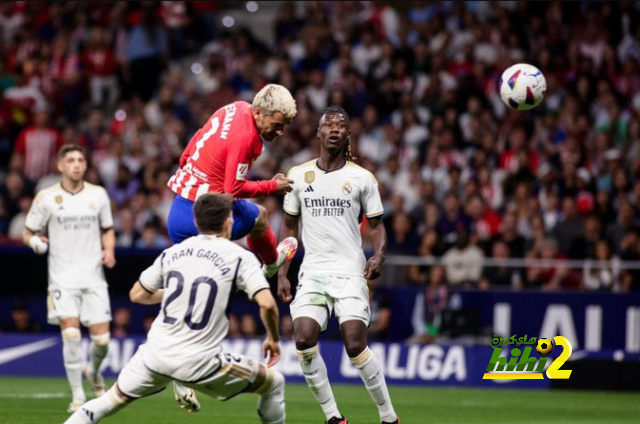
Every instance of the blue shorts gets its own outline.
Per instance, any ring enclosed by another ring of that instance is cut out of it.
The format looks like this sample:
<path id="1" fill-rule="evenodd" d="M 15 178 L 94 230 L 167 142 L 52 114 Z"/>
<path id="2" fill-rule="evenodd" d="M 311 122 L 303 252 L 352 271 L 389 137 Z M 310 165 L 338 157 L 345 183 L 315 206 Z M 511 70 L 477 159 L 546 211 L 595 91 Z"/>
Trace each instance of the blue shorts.
<path id="1" fill-rule="evenodd" d="M 169 213 L 167 225 L 169 235 L 174 244 L 176 244 L 190 237 L 197 235 L 198 231 L 194 221 L 193 204 L 195 203 L 180 196 L 176 196 L 173 202 Z M 241 199 L 234 199 L 232 210 L 234 221 L 231 240 L 237 240 L 246 236 L 253 228 L 259 215 L 259 209 L 257 205 L 248 201 Z"/>

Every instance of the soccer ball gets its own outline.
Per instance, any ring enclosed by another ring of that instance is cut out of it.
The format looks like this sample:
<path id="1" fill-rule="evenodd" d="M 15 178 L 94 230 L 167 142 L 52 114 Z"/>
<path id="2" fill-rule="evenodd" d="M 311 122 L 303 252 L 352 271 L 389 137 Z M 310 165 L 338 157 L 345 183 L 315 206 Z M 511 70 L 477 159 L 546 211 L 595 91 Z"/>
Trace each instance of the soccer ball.
<path id="1" fill-rule="evenodd" d="M 537 342 L 536 348 L 537 352 L 543 356 L 546 356 L 551 353 L 553 349 L 553 345 L 550 339 L 544 338 L 540 338 Z"/>
<path id="2" fill-rule="evenodd" d="M 500 95 L 504 103 L 511 108 L 517 110 L 522 111 L 531 109 L 537 106 L 543 99 L 547 87 L 545 78 L 541 71 L 532 65 L 521 63 L 510 67 L 503 72 L 499 83 Z"/>

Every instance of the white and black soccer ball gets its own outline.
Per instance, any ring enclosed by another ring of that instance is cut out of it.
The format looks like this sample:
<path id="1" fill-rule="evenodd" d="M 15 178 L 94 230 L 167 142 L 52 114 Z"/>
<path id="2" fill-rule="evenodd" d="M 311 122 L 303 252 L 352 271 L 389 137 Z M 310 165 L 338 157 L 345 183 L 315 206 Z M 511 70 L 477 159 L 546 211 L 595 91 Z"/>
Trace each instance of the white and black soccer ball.
<path id="1" fill-rule="evenodd" d="M 502 74 L 499 86 L 501 98 L 506 105 L 513 109 L 521 111 L 528 110 L 533 108 L 540 104 L 544 97 L 547 87 L 545 77 L 539 69 L 529 64 L 520 63 L 507 68 Z"/>

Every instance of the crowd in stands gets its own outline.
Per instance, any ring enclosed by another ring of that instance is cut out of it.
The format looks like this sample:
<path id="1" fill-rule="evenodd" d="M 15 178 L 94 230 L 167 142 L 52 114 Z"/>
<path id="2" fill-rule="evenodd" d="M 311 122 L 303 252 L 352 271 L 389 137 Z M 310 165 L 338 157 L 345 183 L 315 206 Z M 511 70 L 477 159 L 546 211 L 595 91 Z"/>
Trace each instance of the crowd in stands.
<path id="1" fill-rule="evenodd" d="M 165 187 L 189 138 L 218 107 L 238 99 L 251 100 L 259 88 L 272 81 L 288 87 L 297 99 L 298 115 L 283 137 L 269 146 L 252 169 L 251 178 L 268 179 L 318 155 L 317 122 L 321 110 L 332 103 L 343 106 L 351 116 L 351 144 L 359 164 L 376 174 L 385 207 L 384 221 L 389 233 L 389 255 L 443 256 L 444 268 L 412 267 L 406 282 L 431 287 L 583 288 L 593 290 L 620 291 L 640 289 L 639 271 L 618 266 L 617 260 L 640 261 L 640 13 L 637 2 L 426 2 L 340 1 L 280 2 L 272 27 L 273 41 L 256 30 L 222 25 L 221 18 L 230 2 L 163 1 L 159 2 L 5 2 L 0 5 L 0 233 L 1 243 L 19 243 L 26 215 L 36 191 L 56 182 L 56 150 L 64 142 L 84 145 L 90 162 L 86 180 L 105 186 L 112 200 L 119 248 L 158 249 L 169 246 L 165 223 L 173 194 Z M 521 61 L 541 68 L 549 88 L 544 103 L 531 112 L 512 112 L 500 101 L 497 84 L 502 70 Z M 577 259 L 608 264 L 603 267 L 482 267 L 483 258 Z M 282 221 L 281 197 L 256 200 L 266 206 L 277 235 Z"/>

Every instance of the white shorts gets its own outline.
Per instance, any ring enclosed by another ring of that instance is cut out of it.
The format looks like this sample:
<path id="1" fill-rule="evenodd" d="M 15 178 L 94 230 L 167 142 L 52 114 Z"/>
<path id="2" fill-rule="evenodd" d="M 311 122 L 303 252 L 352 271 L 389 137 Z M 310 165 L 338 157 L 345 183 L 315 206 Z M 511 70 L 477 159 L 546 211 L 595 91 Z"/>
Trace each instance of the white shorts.
<path id="1" fill-rule="evenodd" d="M 369 291 L 365 277 L 353 276 L 348 276 L 304 275 L 299 281 L 295 298 L 290 307 L 291 315 L 293 320 L 300 317 L 306 317 L 311 318 L 318 322 L 322 331 L 326 330 L 329 318 L 335 307 L 335 315 L 341 324 L 346 321 L 353 320 L 360 320 L 368 327 L 370 320 Z"/>
<path id="2" fill-rule="evenodd" d="M 138 349 L 136 353 L 121 372 L 117 381 L 118 389 L 125 395 L 134 399 L 154 394 L 163 390 L 171 381 L 175 380 L 187 386 L 202 392 L 216 399 L 225 401 L 243 392 L 253 384 L 259 373 L 260 362 L 243 355 L 234 354 L 223 352 L 212 356 L 211 363 L 216 365 L 210 374 L 197 381 L 180 381 L 162 373 L 162 370 L 152 370 L 144 360 L 144 350 L 147 346 L 143 344 Z M 189 367 L 190 363 L 185 363 L 183 367 Z"/>
<path id="3" fill-rule="evenodd" d="M 94 324 L 109 322 L 111 321 L 111 309 L 107 285 L 102 285 L 93 288 L 79 289 L 50 288 L 47 301 L 48 311 L 48 324 L 58 325 L 61 318 L 78 317 L 83 326 L 87 327 Z"/>

